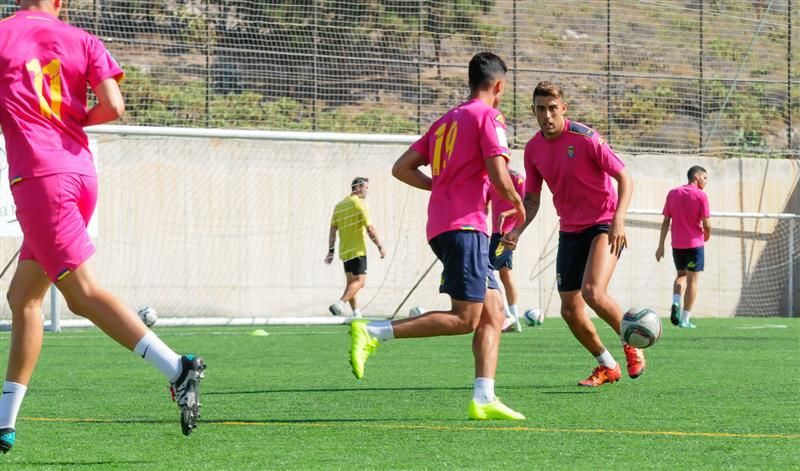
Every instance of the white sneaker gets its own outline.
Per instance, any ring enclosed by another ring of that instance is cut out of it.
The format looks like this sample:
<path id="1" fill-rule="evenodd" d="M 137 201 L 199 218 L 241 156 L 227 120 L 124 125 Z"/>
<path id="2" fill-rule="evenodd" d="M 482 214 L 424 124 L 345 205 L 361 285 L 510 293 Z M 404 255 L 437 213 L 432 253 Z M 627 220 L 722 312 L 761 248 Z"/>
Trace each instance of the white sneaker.
<path id="1" fill-rule="evenodd" d="M 337 303 L 336 303 L 329 306 L 329 310 L 333 316 L 341 316 L 344 314 L 343 311 L 342 306 Z"/>
<path id="2" fill-rule="evenodd" d="M 506 317 L 503 323 L 501 331 L 504 333 L 509 333 L 514 332 L 521 333 L 522 328 L 521 327 L 518 316 L 514 315 L 515 314 L 511 314 L 507 317 Z"/>

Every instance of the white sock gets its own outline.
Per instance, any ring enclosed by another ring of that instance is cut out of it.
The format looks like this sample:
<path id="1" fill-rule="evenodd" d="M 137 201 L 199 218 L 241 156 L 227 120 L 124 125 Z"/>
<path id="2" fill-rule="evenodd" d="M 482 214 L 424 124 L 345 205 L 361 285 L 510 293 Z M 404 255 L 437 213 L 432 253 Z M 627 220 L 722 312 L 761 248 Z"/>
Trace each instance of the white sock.
<path id="1" fill-rule="evenodd" d="M 518 305 L 514 304 L 509 306 L 509 309 L 512 315 L 518 317 Z"/>
<path id="2" fill-rule="evenodd" d="M 680 306 L 681 302 L 681 295 L 679 294 L 673 294 L 673 298 L 672 303 L 677 305 Z"/>
<path id="3" fill-rule="evenodd" d="M 686 324 L 688 323 L 691 316 L 691 312 L 687 310 L 683 310 L 680 317 L 680 323 L 682 324 Z"/>
<path id="4" fill-rule="evenodd" d="M 138 355 L 154 366 L 164 374 L 170 382 L 174 382 L 181 373 L 181 367 L 180 356 L 172 350 L 150 330 L 137 344 L 134 349 L 134 353 Z"/>
<path id="5" fill-rule="evenodd" d="M 382 343 L 386 341 L 394 339 L 394 335 L 391 321 L 386 320 L 384 321 L 375 321 L 369 322 L 366 326 L 367 331 L 371 336 L 375 337 Z"/>
<path id="6" fill-rule="evenodd" d="M 27 390 L 27 386 L 14 382 L 4 381 L 2 391 L 2 397 L 0 397 L 0 428 L 15 428 L 17 416 L 22 402 Z"/>
<path id="7" fill-rule="evenodd" d="M 344 309 L 346 302 L 340 299 L 336 301 L 335 306 L 336 304 L 339 308 Z"/>
<path id="8" fill-rule="evenodd" d="M 511 312 L 509 308 L 509 307 L 504 305 L 504 313 L 505 317 L 510 318 L 511 316 Z"/>
<path id="9" fill-rule="evenodd" d="M 617 363 L 608 350 L 604 350 L 604 352 L 600 355 L 595 357 L 599 364 L 608 368 L 612 369 L 616 367 Z"/>
<path id="10" fill-rule="evenodd" d="M 495 382 L 494 379 L 478 377 L 474 381 L 474 387 L 473 400 L 477 403 L 482 405 L 494 402 L 496 399 L 494 391 L 494 386 Z"/>
<path id="11" fill-rule="evenodd" d="M 362 317 L 362 313 L 361 313 L 360 309 L 353 309 L 353 316 L 358 318 Z"/>

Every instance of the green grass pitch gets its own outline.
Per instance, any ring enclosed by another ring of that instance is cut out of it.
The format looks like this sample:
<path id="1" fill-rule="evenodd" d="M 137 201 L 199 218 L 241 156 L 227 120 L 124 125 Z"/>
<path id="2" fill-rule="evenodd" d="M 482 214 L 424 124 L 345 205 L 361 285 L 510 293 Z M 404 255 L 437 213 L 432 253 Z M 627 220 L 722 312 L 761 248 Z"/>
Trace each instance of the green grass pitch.
<path id="1" fill-rule="evenodd" d="M 473 373 L 469 336 L 395 341 L 381 346 L 368 362 L 364 380 L 356 381 L 349 370 L 347 327 L 267 327 L 268 337 L 251 337 L 247 328 L 155 329 L 177 351 L 202 353 L 209 367 L 203 386 L 200 428 L 189 437 L 181 436 L 177 410 L 159 373 L 93 329 L 46 335 L 44 350 L 17 424 L 17 444 L 10 454 L 0 456 L 1 469 L 387 469 L 796 469 L 800 464 L 800 319 L 697 319 L 697 330 L 679 330 L 666 323 L 663 339 L 647 351 L 648 368 L 642 377 L 587 391 L 574 385 L 589 374 L 595 360 L 580 348 L 560 319 L 548 318 L 544 326 L 502 337 L 497 393 L 509 405 L 527 415 L 523 422 L 472 422 L 465 419 Z M 612 330 L 597 323 L 601 335 L 619 362 L 625 360 Z M 0 364 L 5 365 L 9 335 L 0 333 Z"/>

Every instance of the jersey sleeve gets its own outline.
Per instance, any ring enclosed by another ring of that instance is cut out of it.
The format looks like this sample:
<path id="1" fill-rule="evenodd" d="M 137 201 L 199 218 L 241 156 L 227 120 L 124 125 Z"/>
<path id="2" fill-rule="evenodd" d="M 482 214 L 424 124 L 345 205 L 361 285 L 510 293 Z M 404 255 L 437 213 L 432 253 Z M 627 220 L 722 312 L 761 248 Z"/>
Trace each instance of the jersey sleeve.
<path id="1" fill-rule="evenodd" d="M 364 227 L 371 225 L 371 220 L 368 205 L 362 202 L 359 205 L 360 212 L 361 217 L 361 221 Z"/>
<path id="2" fill-rule="evenodd" d="M 339 211 L 339 205 L 337 204 L 334 208 L 333 212 L 332 212 L 330 224 L 332 226 L 339 226 L 339 219 L 338 215 Z"/>
<path id="3" fill-rule="evenodd" d="M 596 131 L 593 136 L 590 137 L 591 141 L 591 146 L 593 157 L 598 165 L 604 172 L 613 177 L 619 174 L 619 173 L 625 166 L 623 162 L 613 151 L 608 144 Z"/>
<path id="4" fill-rule="evenodd" d="M 542 189 L 543 178 L 537 169 L 533 162 L 534 153 L 533 146 L 529 144 L 525 147 L 524 154 L 524 165 L 526 173 L 525 180 L 525 193 L 534 193 L 532 194 L 540 193 Z"/>
<path id="5" fill-rule="evenodd" d="M 708 198 L 706 194 L 701 192 L 702 198 L 701 218 L 706 218 L 710 217 L 710 210 Z"/>
<path id="6" fill-rule="evenodd" d="M 664 207 L 662 211 L 662 215 L 668 217 L 672 218 L 672 215 L 670 207 L 670 203 L 673 193 L 674 192 L 670 191 L 667 196 L 665 202 Z"/>
<path id="7" fill-rule="evenodd" d="M 119 83 L 124 76 L 124 73 L 116 61 L 104 45 L 101 40 L 93 36 L 89 36 L 87 75 L 90 86 L 94 87 L 104 80 L 110 78 L 114 78 Z"/>
<path id="8" fill-rule="evenodd" d="M 486 159 L 497 156 L 503 156 L 508 161 L 510 157 L 510 152 L 508 146 L 505 120 L 500 112 L 496 110 L 491 110 L 495 112 L 487 112 L 483 114 L 482 122 L 479 124 L 478 128 L 482 157 Z"/>
<path id="9" fill-rule="evenodd" d="M 410 148 L 418 153 L 425 158 L 426 162 L 430 165 L 430 141 L 429 137 L 431 132 L 430 129 L 424 133 L 419 139 L 410 146 Z"/>

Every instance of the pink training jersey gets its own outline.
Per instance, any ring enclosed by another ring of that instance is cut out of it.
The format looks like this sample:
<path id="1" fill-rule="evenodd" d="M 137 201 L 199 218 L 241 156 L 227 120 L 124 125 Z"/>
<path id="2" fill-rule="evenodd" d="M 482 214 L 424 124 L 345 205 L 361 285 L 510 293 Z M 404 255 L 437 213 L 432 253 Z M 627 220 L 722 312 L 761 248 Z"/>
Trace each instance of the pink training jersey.
<path id="1" fill-rule="evenodd" d="M 694 184 L 687 184 L 673 189 L 668 193 L 662 215 L 672 218 L 671 231 L 672 247 L 678 249 L 696 248 L 704 246 L 704 234 L 702 226 L 702 219 L 710 217 L 710 212 L 707 194 Z"/>
<path id="2" fill-rule="evenodd" d="M 5 140 L 11 185 L 24 179 L 62 173 L 71 173 L 93 176 L 95 171 L 83 126 L 87 116 L 87 82 L 92 88 L 107 78 L 122 79 L 123 72 L 99 39 L 85 31 L 67 24 L 52 15 L 40 11 L 22 10 L 0 22 L 0 123 Z"/>
<path id="3" fill-rule="evenodd" d="M 492 218 L 492 233 L 499 233 L 504 234 L 512 230 L 516 224 L 516 217 L 513 215 L 505 218 L 502 227 L 500 227 L 500 214 L 513 208 L 512 203 L 500 196 L 495 189 L 493 185 L 490 185 L 489 196 L 491 206 Z M 524 191 L 524 177 L 516 171 L 509 171 L 513 185 L 518 194 L 523 195 Z"/>
<path id="4" fill-rule="evenodd" d="M 556 211 L 560 218 L 560 230 L 564 232 L 579 232 L 594 225 L 610 223 L 617 208 L 617 193 L 611 181 L 611 177 L 616 175 L 624 168 L 624 164 L 614 153 L 609 146 L 597 132 L 582 124 L 566 120 L 564 131 L 553 140 L 546 140 L 540 131 L 527 143 L 524 153 L 524 160 L 526 172 L 526 193 L 540 193 L 544 180 L 553 194 L 553 200 Z"/>
<path id="5" fill-rule="evenodd" d="M 505 120 L 500 112 L 477 99 L 473 99 L 450 110 L 435 122 L 431 127 L 411 148 L 426 158 L 431 167 L 432 187 L 428 208 L 427 239 L 430 240 L 442 233 L 454 230 L 476 230 L 487 234 L 487 208 L 489 180 L 485 167 L 485 159 L 502 155 L 507 161 L 510 154 L 507 142 Z"/>

